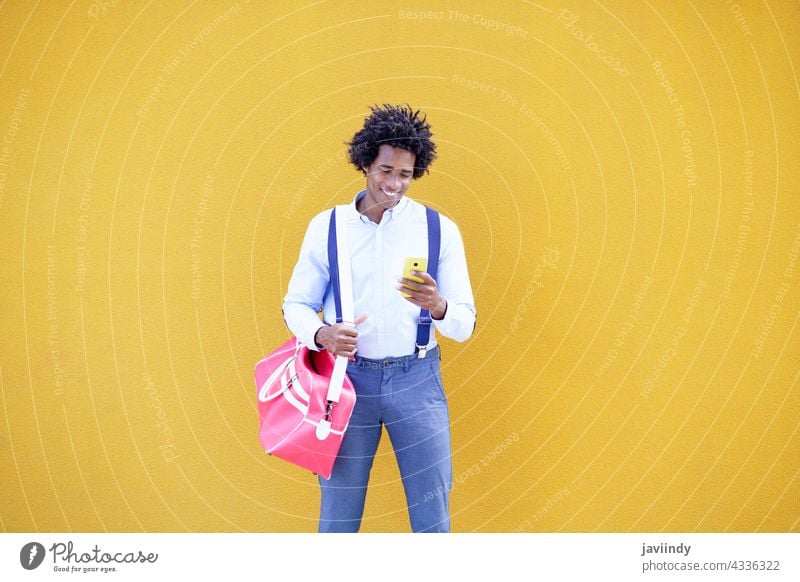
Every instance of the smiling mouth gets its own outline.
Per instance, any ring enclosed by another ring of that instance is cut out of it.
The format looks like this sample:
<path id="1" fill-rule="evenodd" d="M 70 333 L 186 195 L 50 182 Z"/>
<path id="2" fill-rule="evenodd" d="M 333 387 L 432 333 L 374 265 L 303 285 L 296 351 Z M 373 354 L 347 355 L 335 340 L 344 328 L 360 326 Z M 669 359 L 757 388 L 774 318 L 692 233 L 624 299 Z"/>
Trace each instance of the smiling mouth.
<path id="1" fill-rule="evenodd" d="M 393 192 L 385 190 L 386 189 L 381 188 L 381 191 L 387 196 L 391 198 L 394 198 L 400 195 L 400 191 Z"/>

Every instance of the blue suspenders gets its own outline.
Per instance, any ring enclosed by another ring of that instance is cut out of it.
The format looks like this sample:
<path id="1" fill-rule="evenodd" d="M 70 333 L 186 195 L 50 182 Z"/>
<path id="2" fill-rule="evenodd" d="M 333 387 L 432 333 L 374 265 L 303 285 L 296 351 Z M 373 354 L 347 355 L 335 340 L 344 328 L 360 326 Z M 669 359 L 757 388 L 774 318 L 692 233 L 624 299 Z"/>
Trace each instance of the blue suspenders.
<path id="1" fill-rule="evenodd" d="M 441 237 L 440 220 L 439 213 L 426 206 L 427 225 L 428 233 L 428 266 L 427 271 L 434 280 L 437 280 Z M 423 308 L 420 312 L 418 323 L 415 352 L 420 359 L 425 357 L 430 335 L 432 320 L 429 310 Z"/>
<path id="2" fill-rule="evenodd" d="M 334 299 L 336 315 L 336 323 L 342 323 L 342 314 L 339 275 L 338 270 L 338 252 L 336 240 L 336 224 L 335 215 L 336 209 L 334 208 L 331 213 L 328 235 L 328 257 L 330 278 Z M 428 264 L 427 273 L 435 280 L 437 279 L 441 240 L 440 215 L 430 208 L 426 207 L 426 212 L 428 236 Z M 430 338 L 432 320 L 429 310 L 421 308 L 418 321 L 415 351 L 419 358 L 424 358 Z"/>
<path id="3" fill-rule="evenodd" d="M 329 275 L 334 297 L 336 319 L 336 323 L 342 323 L 343 319 L 338 265 L 338 253 L 336 233 L 336 208 L 332 208 L 329 225 L 328 238 L 328 249 Z"/>

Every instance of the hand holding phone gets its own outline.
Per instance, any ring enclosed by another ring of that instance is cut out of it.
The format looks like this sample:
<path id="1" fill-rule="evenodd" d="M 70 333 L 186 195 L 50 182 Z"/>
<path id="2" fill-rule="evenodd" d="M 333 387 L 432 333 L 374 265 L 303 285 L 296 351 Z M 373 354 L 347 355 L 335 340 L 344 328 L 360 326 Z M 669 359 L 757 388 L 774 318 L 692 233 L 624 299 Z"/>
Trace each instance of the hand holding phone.
<path id="1" fill-rule="evenodd" d="M 405 259 L 403 273 L 403 277 L 407 279 L 421 283 L 425 281 L 418 276 L 412 275 L 411 271 L 418 271 L 422 272 L 427 270 L 427 257 L 410 257 Z M 410 295 L 401 291 L 401 296 L 408 298 Z M 405 285 L 403 286 L 407 287 L 409 286 Z"/>

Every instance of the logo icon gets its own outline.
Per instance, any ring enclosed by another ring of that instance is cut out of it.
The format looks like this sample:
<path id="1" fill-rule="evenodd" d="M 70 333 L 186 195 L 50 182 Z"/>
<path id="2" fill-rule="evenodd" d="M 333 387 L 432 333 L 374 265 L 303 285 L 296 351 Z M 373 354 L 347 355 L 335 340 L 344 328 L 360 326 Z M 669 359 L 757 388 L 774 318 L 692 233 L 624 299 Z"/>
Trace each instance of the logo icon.
<path id="1" fill-rule="evenodd" d="M 45 557 L 45 549 L 42 544 L 35 542 L 30 542 L 23 546 L 20 552 L 20 562 L 23 568 L 27 570 L 32 570 L 40 566 Z"/>

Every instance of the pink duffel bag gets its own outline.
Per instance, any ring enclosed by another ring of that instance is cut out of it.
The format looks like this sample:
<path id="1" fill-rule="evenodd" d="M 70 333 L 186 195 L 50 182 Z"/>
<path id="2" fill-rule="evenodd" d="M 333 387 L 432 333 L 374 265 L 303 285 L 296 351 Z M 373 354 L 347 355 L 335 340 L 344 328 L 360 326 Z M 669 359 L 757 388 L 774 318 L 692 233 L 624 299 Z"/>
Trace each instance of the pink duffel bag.
<path id="1" fill-rule="evenodd" d="M 293 337 L 256 364 L 255 376 L 260 420 L 260 440 L 266 452 L 304 468 L 329 479 L 356 401 L 356 394 L 352 383 L 346 374 L 348 359 L 342 356 L 334 357 L 328 350 L 313 351 Z M 347 207 L 339 206 L 330 213 L 328 249 L 331 286 L 335 297 L 337 321 L 353 323 L 352 283 L 346 223 Z"/>
<path id="2" fill-rule="evenodd" d="M 258 392 L 258 404 L 260 419 L 260 440 L 266 452 L 304 468 L 329 479 L 356 400 L 356 395 L 351 380 L 343 373 L 334 373 L 336 358 L 326 350 L 313 351 L 292 338 L 258 363 L 255 369 L 255 380 Z M 337 395 L 336 383 L 342 383 Z"/>

